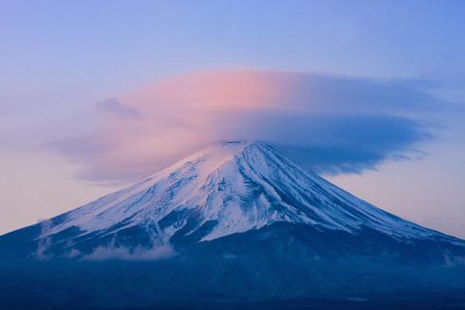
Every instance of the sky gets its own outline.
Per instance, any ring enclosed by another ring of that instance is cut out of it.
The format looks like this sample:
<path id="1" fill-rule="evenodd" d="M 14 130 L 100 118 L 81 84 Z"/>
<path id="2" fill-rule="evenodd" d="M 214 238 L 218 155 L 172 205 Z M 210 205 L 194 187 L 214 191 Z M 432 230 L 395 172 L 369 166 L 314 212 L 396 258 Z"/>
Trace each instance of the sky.
<path id="1" fill-rule="evenodd" d="M 258 140 L 267 142 L 305 167 L 316 171 L 343 188 L 383 209 L 433 229 L 465 238 L 465 199 L 462 192 L 465 181 L 465 60 L 465 1 L 362 1 L 291 1 L 143 1 L 22 1 L 0 0 L 0 234 L 31 224 L 74 208 L 149 175 L 207 144 L 226 139 Z"/>

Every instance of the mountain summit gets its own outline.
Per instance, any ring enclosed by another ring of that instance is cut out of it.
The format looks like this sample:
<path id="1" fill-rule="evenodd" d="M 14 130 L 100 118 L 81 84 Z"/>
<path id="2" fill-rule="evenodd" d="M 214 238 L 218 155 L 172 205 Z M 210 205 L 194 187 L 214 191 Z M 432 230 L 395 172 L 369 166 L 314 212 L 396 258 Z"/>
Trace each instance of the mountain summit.
<path id="1" fill-rule="evenodd" d="M 0 237 L 0 259 L 14 266 L 19 262 L 43 262 L 52 293 L 54 283 L 68 272 L 76 279 L 93 279 L 92 288 L 82 288 L 70 279 L 70 287 L 78 286 L 92 296 L 104 285 L 115 297 L 125 290 L 140 289 L 134 302 L 137 306 L 150 304 L 156 300 L 197 300 L 201 294 L 205 300 L 264 300 L 272 298 L 319 297 L 330 294 L 371 296 L 381 291 L 396 292 L 404 290 L 437 290 L 465 287 L 464 267 L 465 241 L 420 226 L 391 214 L 355 197 L 313 173 L 303 169 L 265 143 L 234 141 L 211 145 L 136 184 L 54 218 Z M 30 285 L 29 290 L 39 295 L 44 290 L 31 284 L 42 276 L 34 269 L 22 279 Z M 115 276 L 118 280 L 109 284 L 101 281 Z M 121 270 L 110 269 L 113 264 L 124 264 Z M 10 281 L 3 281 L 4 291 L 10 289 Z M 90 275 L 87 268 L 91 261 L 95 264 Z M 134 274 L 142 278 L 142 282 L 134 282 Z M 150 261 L 150 265 L 141 265 L 141 261 Z M 98 264 L 109 259 L 112 263 Z M 60 261 L 59 268 L 52 262 Z"/>
<path id="2" fill-rule="evenodd" d="M 456 241 L 452 238 L 419 226 L 383 211 L 368 203 L 353 196 L 311 172 L 305 171 L 264 143 L 235 141 L 215 144 L 205 148 L 129 188 L 113 193 L 81 207 L 40 224 L 41 230 L 38 240 L 47 240 L 47 247 L 57 252 L 75 249 L 86 250 L 83 245 L 104 245 L 109 243 L 128 247 L 143 246 L 155 247 L 175 241 L 197 242 L 211 240 L 229 235 L 258 229 L 277 222 L 297 223 L 308 225 L 320 231 L 331 230 L 342 231 L 357 235 L 367 231 L 375 231 L 399 240 L 428 239 Z"/>

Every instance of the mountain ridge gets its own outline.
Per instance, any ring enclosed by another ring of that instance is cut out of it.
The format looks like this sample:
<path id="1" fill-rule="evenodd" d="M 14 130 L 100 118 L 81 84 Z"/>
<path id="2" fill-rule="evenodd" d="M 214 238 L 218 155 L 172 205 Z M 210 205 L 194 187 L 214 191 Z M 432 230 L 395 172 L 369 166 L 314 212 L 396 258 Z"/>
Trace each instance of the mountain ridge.
<path id="1" fill-rule="evenodd" d="M 228 309 L 241 309 L 246 302 L 258 309 L 278 300 L 284 301 L 283 308 L 300 309 L 312 306 L 314 300 L 325 300 L 341 302 L 356 298 L 364 309 L 380 309 L 377 300 L 404 298 L 391 304 L 427 305 L 421 309 L 428 309 L 430 303 L 424 301 L 424 296 L 433 296 L 434 305 L 452 305 L 465 299 L 465 241 L 425 228 L 386 212 L 355 197 L 313 173 L 304 170 L 281 155 L 267 144 L 254 142 L 237 142 L 212 145 L 132 186 L 40 223 L 0 236 L 0 308 L 36 307 L 41 304 L 47 309 L 112 309 L 124 307 L 137 309 L 184 306 L 188 309 L 203 309 L 207 306 Z M 300 304 L 301 298 L 307 303 L 305 307 Z"/>
<path id="2" fill-rule="evenodd" d="M 384 211 L 352 195 L 311 172 L 303 169 L 277 152 L 273 147 L 263 142 L 251 141 L 234 141 L 213 144 L 160 171 L 140 182 L 125 189 L 112 193 L 78 208 L 57 216 L 38 224 L 40 231 L 33 239 L 46 246 L 41 251 L 52 247 L 61 248 L 61 252 L 68 253 L 76 248 L 83 252 L 82 243 L 93 243 L 85 251 L 94 250 L 98 246 L 150 247 L 154 248 L 180 241 L 191 242 L 207 241 L 237 233 L 258 229 L 279 222 L 310 225 L 318 230 L 339 230 L 354 234 L 362 234 L 366 230 L 373 230 L 406 242 L 412 239 L 432 239 L 465 245 L 461 239 L 428 229 Z"/>

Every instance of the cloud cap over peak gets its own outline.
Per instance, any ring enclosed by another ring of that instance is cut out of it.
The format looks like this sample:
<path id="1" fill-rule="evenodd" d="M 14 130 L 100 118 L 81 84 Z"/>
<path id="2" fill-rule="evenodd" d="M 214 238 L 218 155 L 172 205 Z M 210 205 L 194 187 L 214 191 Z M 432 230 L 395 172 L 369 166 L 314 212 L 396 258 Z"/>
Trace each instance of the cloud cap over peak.
<path id="1" fill-rule="evenodd" d="M 136 91 L 96 103 L 92 115 L 86 118 L 87 131 L 83 134 L 53 142 L 54 148 L 83 164 L 82 178 L 98 181 L 125 181 L 132 180 L 151 174 L 203 146 L 214 141 L 241 139 L 267 141 L 302 163 L 320 172 L 339 173 L 351 172 L 359 173 L 366 169 L 373 169 L 383 160 L 404 158 L 415 151 L 417 143 L 431 137 L 431 129 L 426 125 L 430 120 L 429 113 L 444 103 L 430 93 L 430 82 L 419 80 L 385 80 L 332 76 L 304 73 L 270 71 L 243 70 L 239 71 L 219 71 L 195 73 L 150 84 Z"/>

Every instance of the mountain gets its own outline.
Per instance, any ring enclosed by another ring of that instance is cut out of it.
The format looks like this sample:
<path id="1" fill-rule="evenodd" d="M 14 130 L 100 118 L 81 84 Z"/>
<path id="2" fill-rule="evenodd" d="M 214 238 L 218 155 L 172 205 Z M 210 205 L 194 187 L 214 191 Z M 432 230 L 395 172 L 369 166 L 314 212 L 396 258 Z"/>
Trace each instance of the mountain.
<path id="1" fill-rule="evenodd" d="M 142 307 L 180 302 L 190 306 L 205 303 L 265 302 L 271 300 L 294 300 L 317 298 L 355 302 L 375 300 L 391 294 L 413 296 L 414 304 L 424 299 L 424 292 L 431 292 L 442 297 L 465 293 L 465 241 L 420 226 L 391 214 L 355 197 L 311 172 L 301 168 L 265 143 L 234 141 L 212 145 L 128 188 L 108 195 L 86 205 L 43 222 L 0 236 L 0 261 L 4 263 L 0 280 L 0 295 L 6 303 L 18 305 L 18 295 L 29 294 L 31 298 L 23 302 L 23 306 L 42 304 L 63 307 Z M 121 298 L 131 291 L 132 297 Z"/>

